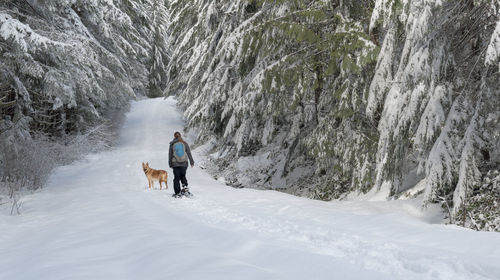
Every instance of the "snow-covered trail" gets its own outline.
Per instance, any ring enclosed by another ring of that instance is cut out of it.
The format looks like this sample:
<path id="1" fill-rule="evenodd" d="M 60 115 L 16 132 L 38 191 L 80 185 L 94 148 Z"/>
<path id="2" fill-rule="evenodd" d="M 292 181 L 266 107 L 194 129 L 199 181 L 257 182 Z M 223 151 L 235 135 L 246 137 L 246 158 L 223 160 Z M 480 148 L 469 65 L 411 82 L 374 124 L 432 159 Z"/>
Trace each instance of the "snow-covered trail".
<path id="1" fill-rule="evenodd" d="M 172 199 L 172 177 L 167 165 L 167 147 L 175 130 L 183 131 L 182 114 L 175 109 L 175 99 L 139 100 L 133 103 L 124 125 L 119 146 L 114 151 L 88 156 L 85 160 L 57 169 L 46 188 L 25 198 L 21 216 L 10 216 L 0 212 L 0 279 L 465 279 L 500 279 L 500 234 L 480 232 L 432 223 L 431 216 L 420 214 L 417 203 L 409 201 L 375 202 L 321 202 L 292 196 L 278 192 L 231 188 L 216 180 L 197 167 L 188 169 L 188 179 L 195 198 Z M 148 191 L 146 178 L 141 168 L 141 161 L 148 161 L 153 168 L 169 171 L 169 190 Z M 195 162 L 201 159 L 195 151 Z"/>

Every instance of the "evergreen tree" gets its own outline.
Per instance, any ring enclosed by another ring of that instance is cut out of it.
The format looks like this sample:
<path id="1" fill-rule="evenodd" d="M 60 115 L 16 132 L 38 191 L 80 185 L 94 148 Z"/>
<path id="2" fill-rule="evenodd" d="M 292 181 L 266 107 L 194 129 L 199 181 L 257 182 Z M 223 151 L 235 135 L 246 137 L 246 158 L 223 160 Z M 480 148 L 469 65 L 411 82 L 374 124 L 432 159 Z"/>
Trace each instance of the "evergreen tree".
<path id="1" fill-rule="evenodd" d="M 366 1 L 290 1 L 242 0 L 229 2 L 208 0 L 198 0 L 194 6 L 191 1 L 176 1 L 171 4 L 169 31 L 171 35 L 172 57 L 169 67 L 170 82 L 167 89 L 168 94 L 177 94 L 190 126 L 200 129 L 200 141 L 212 141 L 219 157 L 214 159 L 226 179 L 236 184 L 282 189 L 290 192 L 327 200 L 367 192 L 387 199 L 422 194 L 425 204 L 439 202 L 447 205 L 453 222 L 469 226 L 480 220 L 477 201 L 500 201 L 492 190 L 487 197 L 477 197 L 476 190 L 483 189 L 488 172 L 500 166 L 499 114 L 497 109 L 499 105 L 499 2 L 494 0 L 428 1 L 386 0 Z M 241 157 L 252 158 L 260 162 L 259 167 L 245 167 L 235 164 Z M 494 213 L 488 217 L 488 228 L 495 229 L 497 217 Z M 484 220 L 473 228 L 485 228 Z"/>
<path id="2" fill-rule="evenodd" d="M 167 28 L 167 11 L 164 0 L 153 0 L 151 24 L 152 26 L 151 55 L 150 69 L 148 79 L 148 96 L 153 97 L 157 97 L 163 95 L 163 91 L 167 85 L 168 79 L 167 74 L 165 69 L 168 64 L 168 56 L 167 45 L 168 41 Z"/>
<path id="3" fill-rule="evenodd" d="M 151 54 L 149 40 L 151 32 L 151 10 L 152 2 L 148 0 L 108 1 L 79 0 L 75 1 L 56 0 L 52 1 L 1 1 L 0 12 L 0 188 L 18 189 L 40 187 L 53 166 L 75 158 L 71 156 L 107 145 L 102 140 L 99 128 L 106 122 L 106 117 L 117 108 L 125 108 L 129 100 L 138 95 L 147 95 L 148 69 Z"/>

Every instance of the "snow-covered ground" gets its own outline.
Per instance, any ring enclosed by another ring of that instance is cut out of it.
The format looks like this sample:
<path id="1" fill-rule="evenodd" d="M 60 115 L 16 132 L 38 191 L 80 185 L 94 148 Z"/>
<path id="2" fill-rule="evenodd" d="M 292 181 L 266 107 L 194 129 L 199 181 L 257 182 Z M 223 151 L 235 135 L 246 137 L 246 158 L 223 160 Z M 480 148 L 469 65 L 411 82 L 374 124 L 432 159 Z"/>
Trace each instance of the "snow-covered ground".
<path id="1" fill-rule="evenodd" d="M 197 166 L 188 170 L 188 179 L 195 198 L 172 199 L 172 174 L 167 165 L 167 148 L 175 130 L 182 131 L 183 124 L 181 114 L 175 107 L 175 100 L 170 98 L 134 102 L 123 128 L 119 146 L 111 152 L 91 155 L 72 165 L 58 168 L 45 189 L 25 197 L 20 216 L 9 216 L 7 211 L 0 212 L 0 279 L 455 279 L 500 279 L 500 234 L 473 231 L 453 226 L 442 225 L 435 209 L 422 214 L 417 201 L 369 202 L 365 201 L 327 202 L 315 201 L 278 192 L 231 188 L 214 179 Z M 153 168 L 169 171 L 169 190 L 146 190 L 147 180 L 141 168 L 141 161 L 148 161 Z M 195 151 L 195 161 L 200 162 L 200 155 Z"/>

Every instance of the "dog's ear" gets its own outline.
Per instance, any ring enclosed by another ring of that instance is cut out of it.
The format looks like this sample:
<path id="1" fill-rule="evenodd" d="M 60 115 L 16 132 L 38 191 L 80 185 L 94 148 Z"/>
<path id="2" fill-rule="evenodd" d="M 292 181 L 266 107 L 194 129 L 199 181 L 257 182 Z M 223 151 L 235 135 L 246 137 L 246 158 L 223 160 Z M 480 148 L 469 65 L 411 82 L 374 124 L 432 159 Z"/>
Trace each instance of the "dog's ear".
<path id="1" fill-rule="evenodd" d="M 147 166 L 149 167 L 149 162 L 147 162 L 146 165 Z"/>

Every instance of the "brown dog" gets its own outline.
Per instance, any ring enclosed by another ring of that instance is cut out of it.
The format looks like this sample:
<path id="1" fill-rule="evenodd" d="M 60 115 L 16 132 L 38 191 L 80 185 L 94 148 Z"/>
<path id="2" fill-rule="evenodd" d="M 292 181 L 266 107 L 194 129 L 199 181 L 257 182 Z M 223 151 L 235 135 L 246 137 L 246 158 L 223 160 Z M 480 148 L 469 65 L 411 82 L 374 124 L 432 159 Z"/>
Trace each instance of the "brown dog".
<path id="1" fill-rule="evenodd" d="M 168 189 L 168 185 L 167 180 L 168 175 L 166 171 L 162 170 L 156 170 L 149 167 L 149 163 L 145 163 L 147 164 L 142 163 L 142 165 L 144 172 L 148 179 L 149 189 L 153 188 L 154 190 L 154 180 L 158 180 L 160 185 L 160 191 L 162 188 L 162 182 L 165 182 L 166 186 L 165 190 L 166 189 Z"/>

